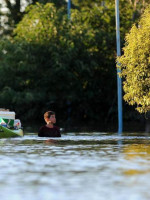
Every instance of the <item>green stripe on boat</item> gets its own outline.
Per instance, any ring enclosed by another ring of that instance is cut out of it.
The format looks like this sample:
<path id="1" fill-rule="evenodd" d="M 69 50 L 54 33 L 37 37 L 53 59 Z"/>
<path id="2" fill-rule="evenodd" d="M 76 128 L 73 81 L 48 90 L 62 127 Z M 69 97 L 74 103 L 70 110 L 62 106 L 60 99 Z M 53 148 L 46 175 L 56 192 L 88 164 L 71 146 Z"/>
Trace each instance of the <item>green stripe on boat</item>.
<path id="1" fill-rule="evenodd" d="M 21 129 L 16 130 L 12 129 L 9 129 L 0 125 L 0 138 L 4 138 L 17 137 L 23 137 L 23 130 Z"/>
<path id="2" fill-rule="evenodd" d="M 14 119 L 7 119 L 0 117 L 0 123 L 6 123 L 10 128 L 14 127 Z"/>

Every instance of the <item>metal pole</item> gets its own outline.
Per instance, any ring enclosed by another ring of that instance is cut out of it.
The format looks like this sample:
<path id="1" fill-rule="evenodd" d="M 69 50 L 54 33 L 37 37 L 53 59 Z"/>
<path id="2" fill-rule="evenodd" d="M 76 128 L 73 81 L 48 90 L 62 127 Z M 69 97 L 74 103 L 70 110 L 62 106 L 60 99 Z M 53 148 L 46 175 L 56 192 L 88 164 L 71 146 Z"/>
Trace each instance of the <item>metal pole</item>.
<path id="1" fill-rule="evenodd" d="M 120 136 L 123 130 L 123 126 L 122 113 L 122 81 L 118 74 L 118 73 L 122 71 L 118 69 L 117 70 L 117 82 L 118 98 L 118 133 Z M 116 18 L 116 34 L 117 50 L 117 56 L 121 56 L 120 41 L 120 29 L 119 14 L 119 0 L 115 0 L 115 4 Z"/>
<path id="2" fill-rule="evenodd" d="M 67 112 L 68 115 L 67 120 L 70 124 L 71 118 L 70 116 L 71 112 L 71 102 L 69 99 L 67 102 L 68 107 Z M 68 20 L 70 20 L 71 16 L 71 0 L 68 0 L 67 8 L 68 16 Z"/>
<path id="3" fill-rule="evenodd" d="M 70 19 L 71 14 L 70 9 L 71 11 L 71 0 L 68 0 L 67 8 L 68 12 L 68 19 Z"/>

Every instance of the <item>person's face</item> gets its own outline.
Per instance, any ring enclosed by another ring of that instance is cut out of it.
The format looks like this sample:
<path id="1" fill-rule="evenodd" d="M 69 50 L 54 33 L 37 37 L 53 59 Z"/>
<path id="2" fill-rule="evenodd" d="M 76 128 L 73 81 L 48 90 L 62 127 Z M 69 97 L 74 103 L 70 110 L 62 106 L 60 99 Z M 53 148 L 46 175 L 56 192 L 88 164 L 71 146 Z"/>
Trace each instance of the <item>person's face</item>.
<path id="1" fill-rule="evenodd" d="M 51 121 L 54 125 L 56 123 L 56 119 L 55 115 L 51 115 L 49 119 L 49 121 Z"/>

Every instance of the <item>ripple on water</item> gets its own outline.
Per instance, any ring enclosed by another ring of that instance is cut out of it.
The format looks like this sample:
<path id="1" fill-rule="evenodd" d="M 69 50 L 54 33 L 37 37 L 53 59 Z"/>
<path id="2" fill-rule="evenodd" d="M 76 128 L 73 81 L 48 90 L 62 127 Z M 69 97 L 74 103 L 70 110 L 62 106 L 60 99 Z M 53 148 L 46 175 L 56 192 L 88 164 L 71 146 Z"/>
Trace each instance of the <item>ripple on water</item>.
<path id="1" fill-rule="evenodd" d="M 116 134 L 96 133 L 71 133 L 63 135 L 62 138 L 52 138 L 52 140 L 46 142 L 47 138 L 39 138 L 35 135 L 27 135 L 23 138 L 3 139 L 0 140 L 0 164 L 1 168 L 0 183 L 1 192 L 0 193 L 2 200 L 22 200 L 26 199 L 39 200 L 59 199 L 64 200 L 92 200 L 106 200 L 107 198 L 110 200 L 137 200 L 150 199 L 150 194 L 149 189 L 150 185 L 149 181 L 150 177 L 150 148 L 149 137 L 143 135 L 139 136 L 135 134 L 128 134 L 121 137 Z"/>

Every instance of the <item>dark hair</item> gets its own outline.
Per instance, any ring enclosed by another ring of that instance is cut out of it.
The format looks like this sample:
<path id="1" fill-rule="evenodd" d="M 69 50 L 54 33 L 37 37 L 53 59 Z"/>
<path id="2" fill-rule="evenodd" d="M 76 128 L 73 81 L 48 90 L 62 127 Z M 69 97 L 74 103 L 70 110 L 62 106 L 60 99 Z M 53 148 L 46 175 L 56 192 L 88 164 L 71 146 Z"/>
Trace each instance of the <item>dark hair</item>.
<path id="1" fill-rule="evenodd" d="M 52 116 L 50 115 L 55 115 L 55 112 L 51 111 L 47 111 L 44 115 L 44 119 L 49 118 Z"/>

